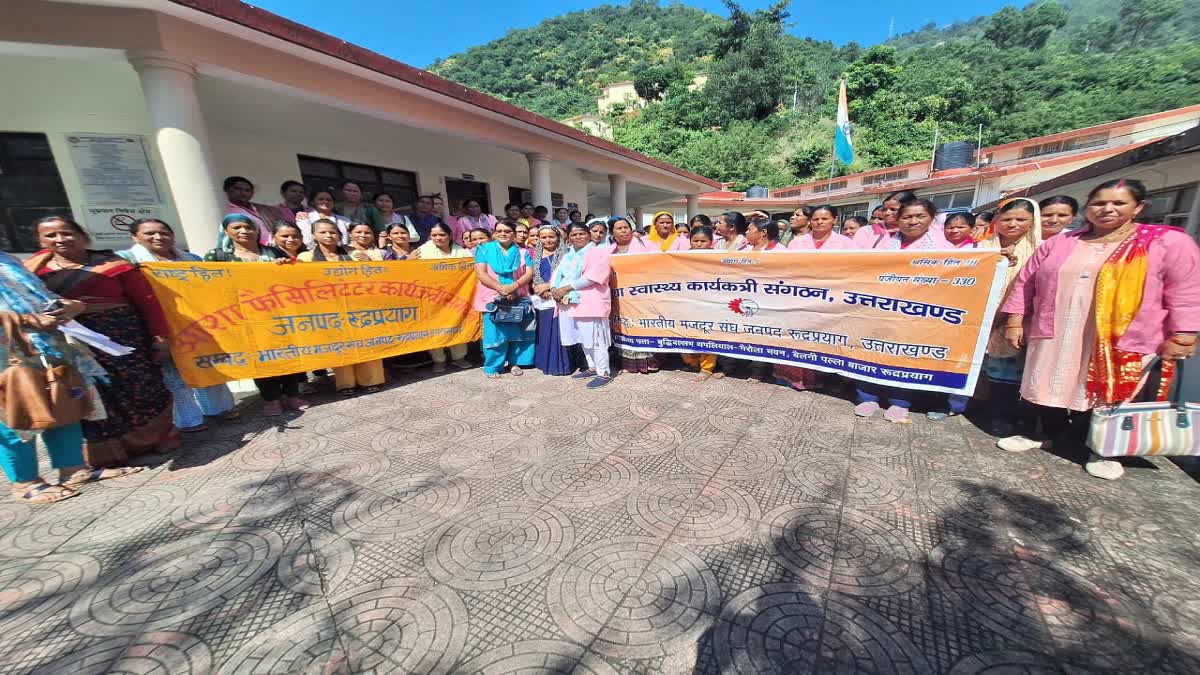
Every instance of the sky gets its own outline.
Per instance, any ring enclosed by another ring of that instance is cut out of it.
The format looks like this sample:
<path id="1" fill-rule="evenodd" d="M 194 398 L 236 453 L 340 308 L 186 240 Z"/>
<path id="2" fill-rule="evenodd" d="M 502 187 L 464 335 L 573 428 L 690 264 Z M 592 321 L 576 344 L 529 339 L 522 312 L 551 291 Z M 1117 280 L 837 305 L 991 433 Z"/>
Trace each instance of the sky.
<path id="1" fill-rule="evenodd" d="M 434 2 L 426 0 L 358 0 L 348 7 L 323 0 L 251 0 L 256 6 L 410 65 L 424 68 L 436 60 L 501 37 L 509 30 L 532 27 L 547 18 L 604 4 L 601 0 L 453 0 Z M 1025 0 L 910 0 L 900 6 L 893 0 L 844 0 L 840 2 L 808 2 L 792 0 L 789 32 L 839 44 L 854 41 L 866 46 L 887 40 L 890 22 L 894 20 L 894 34 L 915 30 L 931 21 L 941 25 L 994 12 L 1006 4 L 1023 5 Z M 723 16 L 728 15 L 720 0 L 684 0 L 686 4 Z M 771 0 L 743 0 L 740 5 L 747 11 L 771 5 Z M 627 0 L 609 0 L 609 4 L 627 4 Z"/>

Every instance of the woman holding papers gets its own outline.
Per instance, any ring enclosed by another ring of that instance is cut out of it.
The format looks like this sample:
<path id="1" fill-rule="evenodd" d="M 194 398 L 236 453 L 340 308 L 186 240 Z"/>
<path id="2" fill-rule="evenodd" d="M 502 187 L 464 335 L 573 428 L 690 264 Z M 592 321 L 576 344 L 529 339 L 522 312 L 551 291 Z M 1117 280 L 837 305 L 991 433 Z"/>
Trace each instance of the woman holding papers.
<path id="1" fill-rule="evenodd" d="M 612 344 L 610 326 L 611 301 L 610 280 L 612 271 L 610 255 L 606 247 L 598 247 L 591 242 L 588 227 L 574 223 L 568 230 L 568 247 L 553 274 L 551 296 L 559 305 L 559 324 L 562 343 L 566 346 L 581 344 L 589 368 L 576 374 L 576 378 L 591 378 L 586 387 L 595 390 L 606 385 L 612 380 L 609 364 L 609 348 Z"/>
<path id="2" fill-rule="evenodd" d="M 50 291 L 62 297 L 83 302 L 88 306 L 76 321 L 135 351 L 119 357 L 96 350 L 95 357 L 108 373 L 108 380 L 98 386 L 108 419 L 83 422 L 85 460 L 91 466 L 113 466 L 126 463 L 129 457 L 150 452 L 176 450 L 181 444 L 180 431 L 174 426 L 171 394 L 164 384 L 161 364 L 169 358 L 167 321 L 147 281 L 133 265 L 109 251 L 89 250 L 90 237 L 77 223 L 65 217 L 49 216 L 36 222 L 37 235 L 44 249 L 25 261 L 26 268 L 38 276 Z M 257 245 L 257 225 L 242 215 L 246 219 L 249 238 Z"/>
<path id="3" fill-rule="evenodd" d="M 237 419 L 240 414 L 235 408 L 235 400 L 227 385 L 223 384 L 193 388 L 186 385 L 171 359 L 163 363 L 163 380 L 173 396 L 173 416 L 175 425 L 183 432 L 196 432 L 206 430 L 205 416 L 220 416 L 226 420 Z M 167 262 L 198 262 L 202 260 L 200 256 L 176 249 L 174 231 L 166 222 L 156 219 L 142 219 L 133 224 L 130 235 L 135 243 L 128 249 L 117 254 L 134 264 L 162 261 Z"/>
<path id="4" fill-rule="evenodd" d="M 93 404 L 88 418 L 99 420 L 104 418 L 105 410 L 95 385 L 106 380 L 106 372 L 89 354 L 67 342 L 57 328 L 75 318 L 86 306 L 81 302 L 62 299 L 52 293 L 13 256 L 0 251 L 0 310 L 6 338 L 0 341 L 0 363 L 6 368 L 17 365 L 35 369 L 45 369 L 42 356 L 72 366 L 82 378 L 85 395 Z M 119 477 L 140 471 L 141 467 L 96 468 L 85 465 L 82 446 L 83 440 L 80 421 L 73 421 L 39 431 L 15 430 L 0 422 L 0 465 L 9 481 L 13 499 L 31 504 L 47 504 L 77 496 L 76 488 L 85 483 Z M 35 441 L 39 433 L 48 453 L 51 467 L 58 470 L 58 484 L 50 484 L 39 476 Z M 35 357 L 17 345 L 27 345 L 39 354 Z"/>

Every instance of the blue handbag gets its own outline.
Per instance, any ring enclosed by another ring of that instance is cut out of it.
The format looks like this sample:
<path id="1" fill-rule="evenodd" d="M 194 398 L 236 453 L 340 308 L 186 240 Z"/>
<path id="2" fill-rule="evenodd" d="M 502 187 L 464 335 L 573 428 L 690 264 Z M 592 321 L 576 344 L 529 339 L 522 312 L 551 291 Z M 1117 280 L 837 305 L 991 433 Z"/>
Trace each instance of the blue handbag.
<path id="1" fill-rule="evenodd" d="M 526 318 L 527 312 L 531 311 L 528 300 L 523 299 L 515 303 L 505 302 L 494 302 L 488 303 L 485 307 L 485 312 L 492 314 L 492 320 L 497 323 L 522 323 Z"/>

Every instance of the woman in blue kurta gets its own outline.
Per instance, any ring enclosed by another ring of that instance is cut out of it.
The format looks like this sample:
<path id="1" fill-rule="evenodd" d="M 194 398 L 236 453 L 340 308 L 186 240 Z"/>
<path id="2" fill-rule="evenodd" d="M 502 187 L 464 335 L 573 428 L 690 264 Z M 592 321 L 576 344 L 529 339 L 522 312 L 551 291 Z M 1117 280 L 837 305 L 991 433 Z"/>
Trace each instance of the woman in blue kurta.
<path id="1" fill-rule="evenodd" d="M 483 313 L 483 330 L 482 349 L 484 357 L 484 371 L 488 378 L 497 378 L 506 365 L 510 365 L 512 374 L 518 376 L 523 374 L 522 368 L 533 366 L 535 347 L 534 314 L 528 300 L 530 282 L 533 276 L 532 259 L 527 251 L 514 242 L 514 226 L 501 221 L 495 227 L 493 240 L 475 248 L 476 275 L 478 282 L 474 300 L 474 308 Z M 497 322 L 487 306 L 498 304 L 522 304 L 526 310 L 523 320 L 516 322 Z"/>
<path id="2" fill-rule="evenodd" d="M 535 364 L 545 375 L 570 375 L 573 371 L 571 355 L 568 347 L 563 346 L 560 338 L 559 323 L 555 316 L 555 302 L 550 294 L 552 276 L 562 257 L 564 250 L 561 231 L 556 227 L 544 224 L 538 231 L 537 249 L 534 258 L 536 262 L 533 283 L 533 291 L 535 296 L 532 300 L 537 310 Z"/>

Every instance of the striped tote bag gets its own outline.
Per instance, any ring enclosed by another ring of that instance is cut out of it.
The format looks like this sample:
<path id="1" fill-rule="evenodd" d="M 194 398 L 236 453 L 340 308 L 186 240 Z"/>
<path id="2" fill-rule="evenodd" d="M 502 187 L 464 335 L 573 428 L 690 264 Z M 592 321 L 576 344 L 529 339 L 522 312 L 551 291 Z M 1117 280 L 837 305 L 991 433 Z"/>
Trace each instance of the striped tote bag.
<path id="1" fill-rule="evenodd" d="M 1088 445 L 1097 454 L 1103 457 L 1119 457 L 1173 455 L 1200 455 L 1200 404 L 1183 401 L 1183 383 L 1178 381 L 1171 401 L 1136 403 L 1125 402 L 1109 408 L 1093 409 L 1089 430 Z M 1176 377 L 1182 378 L 1182 368 Z"/>

